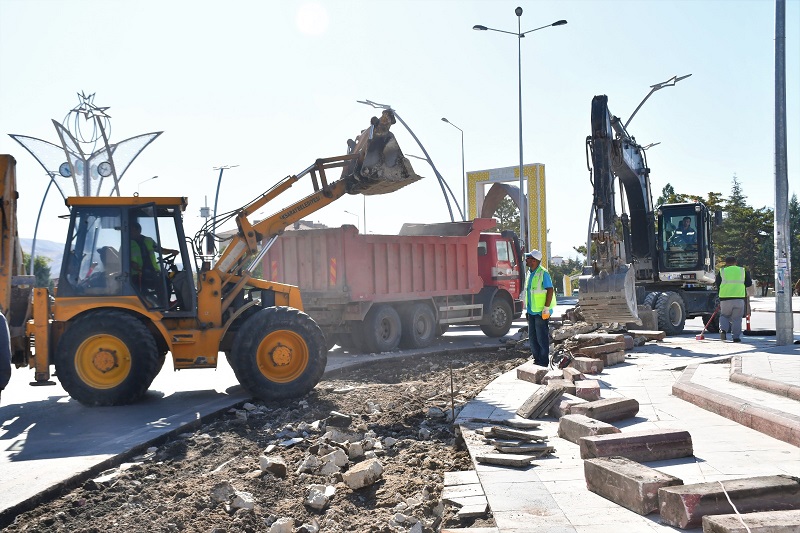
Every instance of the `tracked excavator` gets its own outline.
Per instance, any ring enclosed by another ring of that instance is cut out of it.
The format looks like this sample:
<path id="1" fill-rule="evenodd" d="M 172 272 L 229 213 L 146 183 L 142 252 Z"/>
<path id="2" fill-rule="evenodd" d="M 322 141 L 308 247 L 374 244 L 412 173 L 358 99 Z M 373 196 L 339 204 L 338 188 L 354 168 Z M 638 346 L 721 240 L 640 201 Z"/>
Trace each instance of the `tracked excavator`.
<path id="1" fill-rule="evenodd" d="M 299 173 L 284 178 L 246 205 L 222 218 L 236 220 L 237 231 L 214 264 L 202 251 L 210 228 L 204 226 L 192 240 L 186 239 L 181 217 L 188 204 L 186 197 L 69 197 L 70 221 L 61 272 L 55 292 L 33 287 L 33 276 L 21 276 L 21 255 L 16 226 L 15 160 L 9 155 L 0 155 L 0 177 L 2 181 L 2 245 L 0 259 L 0 306 L 9 319 L 12 339 L 12 362 L 17 366 L 35 369 L 35 385 L 49 384 L 53 365 L 61 384 L 71 397 L 86 405 L 117 405 L 135 402 L 145 394 L 170 352 L 175 370 L 217 367 L 219 352 L 224 352 L 239 381 L 252 396 L 266 400 L 303 396 L 320 381 L 327 361 L 326 343 L 321 329 L 304 311 L 298 287 L 259 279 L 254 274 L 265 253 L 286 227 L 348 194 L 387 194 L 420 180 L 402 153 L 389 127 L 396 121 L 392 110 L 386 110 L 351 142 L 345 155 L 319 159 Z M 304 177 L 313 187 L 313 193 L 258 222 L 252 217 Z M 329 182 L 328 171 L 341 168 L 341 177 Z M 213 220 L 213 228 L 225 220 Z"/>
<path id="2" fill-rule="evenodd" d="M 591 251 L 591 263 L 585 267 L 579 279 L 579 305 L 585 320 L 597 323 L 640 323 L 639 308 L 657 311 L 658 327 L 668 334 L 677 334 L 683 331 L 686 318 L 701 317 L 709 323 L 709 331 L 719 331 L 714 312 L 719 299 L 715 287 L 715 261 L 712 236 L 715 219 L 707 206 L 699 202 L 653 206 L 650 180 L 645 151 L 628 132 L 620 119 L 609 112 L 607 95 L 593 97 L 591 112 L 591 135 L 586 139 L 587 157 L 593 188 L 593 200 L 587 248 Z M 622 211 L 616 211 L 618 200 Z"/>

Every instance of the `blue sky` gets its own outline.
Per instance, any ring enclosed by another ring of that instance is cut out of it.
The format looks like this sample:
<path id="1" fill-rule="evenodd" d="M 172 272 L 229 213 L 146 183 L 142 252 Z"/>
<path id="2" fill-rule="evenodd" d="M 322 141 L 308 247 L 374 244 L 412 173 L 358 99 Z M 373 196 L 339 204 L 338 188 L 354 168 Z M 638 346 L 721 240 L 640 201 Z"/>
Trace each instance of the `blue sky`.
<path id="1" fill-rule="evenodd" d="M 585 243 L 591 197 L 584 142 L 590 131 L 590 106 L 593 95 L 608 94 L 610 111 L 626 120 L 654 84 L 690 72 L 692 77 L 652 95 L 628 128 L 640 144 L 661 143 L 647 152 L 654 198 L 668 182 L 680 193 L 729 192 L 735 174 L 752 206 L 774 206 L 774 0 L 507 1 L 434 0 L 376 1 L 162 1 L 0 0 L 0 153 L 12 153 L 18 161 L 20 234 L 30 238 L 48 179 L 36 161 L 6 134 L 25 134 L 58 143 L 51 119 L 61 121 L 78 102 L 76 92 L 96 93 L 95 104 L 110 107 L 112 142 L 150 131 L 165 131 L 133 164 L 122 180 L 122 193 L 190 197 L 185 220 L 191 234 L 201 225 L 200 206 L 213 204 L 219 165 L 240 165 L 225 172 L 219 202 L 220 213 L 241 206 L 285 176 L 303 170 L 317 158 L 338 155 L 377 111 L 355 101 L 367 99 L 392 105 L 420 139 L 460 201 L 461 195 L 461 133 L 440 119 L 446 117 L 465 132 L 466 171 L 518 165 L 517 39 L 512 35 L 471 30 L 477 24 L 517 32 L 516 6 L 521 6 L 523 32 L 565 18 L 569 24 L 532 33 L 522 41 L 523 130 L 525 162 L 546 164 L 548 217 L 553 254 L 575 256 L 571 247 Z M 424 180 L 386 197 L 346 197 L 309 217 L 329 225 L 357 224 L 374 233 L 396 233 L 404 222 L 437 222 L 450 219 L 438 184 L 424 161 L 410 160 Z M 800 193 L 800 45 L 800 0 L 786 0 L 788 164 L 790 193 Z M 59 194 L 48 195 L 38 238 L 63 241 L 65 226 L 57 217 L 67 213 Z M 393 128 L 406 154 L 423 155 L 399 124 Z M 302 182 L 269 213 L 310 192 L 310 183 Z"/>

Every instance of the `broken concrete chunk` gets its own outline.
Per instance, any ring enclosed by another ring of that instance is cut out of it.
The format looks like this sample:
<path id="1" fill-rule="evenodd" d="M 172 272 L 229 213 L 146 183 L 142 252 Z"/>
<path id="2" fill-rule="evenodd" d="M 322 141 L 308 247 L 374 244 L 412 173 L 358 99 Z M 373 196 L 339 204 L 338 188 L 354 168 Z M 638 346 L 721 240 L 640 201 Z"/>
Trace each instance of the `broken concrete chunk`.
<path id="1" fill-rule="evenodd" d="M 287 469 L 287 465 L 283 458 L 279 456 L 273 456 L 261 455 L 259 458 L 260 469 L 265 472 L 268 472 L 277 477 L 281 478 L 286 477 Z"/>
<path id="2" fill-rule="evenodd" d="M 293 533 L 295 520 L 293 518 L 285 517 L 280 518 L 271 525 L 268 530 L 268 533 Z"/>
<path id="3" fill-rule="evenodd" d="M 211 501 L 213 505 L 227 502 L 234 496 L 236 492 L 232 485 L 228 481 L 218 483 L 211 488 L 210 495 Z"/>
<path id="4" fill-rule="evenodd" d="M 348 415 L 335 411 L 331 411 L 326 421 L 327 426 L 342 428 L 348 428 L 352 422 L 352 418 Z"/>
<path id="5" fill-rule="evenodd" d="M 310 486 L 304 503 L 309 506 L 318 511 L 320 511 L 326 507 L 329 502 L 331 497 L 335 494 L 335 487 L 318 484 L 315 484 Z"/>
<path id="6" fill-rule="evenodd" d="M 376 459 L 368 459 L 351 467 L 350 470 L 343 474 L 343 481 L 347 484 L 350 489 L 355 490 L 371 485 L 381 478 L 383 472 L 383 468 L 380 462 Z"/>
<path id="7" fill-rule="evenodd" d="M 644 431 L 619 433 L 582 437 L 579 441 L 581 459 L 600 457 L 621 456 L 635 461 L 644 462 L 665 460 L 693 456 L 692 440 L 688 431 L 678 430 L 650 430 Z"/>
<path id="8" fill-rule="evenodd" d="M 638 401 L 632 398 L 611 398 L 593 401 L 574 406 L 571 410 L 571 414 L 582 414 L 594 419 L 606 422 L 610 422 L 627 419 L 636 416 L 639 410 L 639 405 Z"/>
<path id="9" fill-rule="evenodd" d="M 714 515 L 707 515 L 702 518 L 703 531 L 709 533 L 795 533 L 800 530 L 800 510 L 784 510 L 782 511 L 769 511 L 748 513 L 744 516 L 736 514 Z"/>
<path id="10" fill-rule="evenodd" d="M 231 503 L 231 506 L 236 509 L 244 509 L 251 510 L 255 507 L 253 498 L 252 494 L 247 492 L 237 491 L 235 494 Z"/>
<path id="11" fill-rule="evenodd" d="M 572 367 L 584 374 L 599 374 L 603 372 L 604 364 L 602 360 L 593 358 L 579 356 L 574 358 L 570 365 Z"/>

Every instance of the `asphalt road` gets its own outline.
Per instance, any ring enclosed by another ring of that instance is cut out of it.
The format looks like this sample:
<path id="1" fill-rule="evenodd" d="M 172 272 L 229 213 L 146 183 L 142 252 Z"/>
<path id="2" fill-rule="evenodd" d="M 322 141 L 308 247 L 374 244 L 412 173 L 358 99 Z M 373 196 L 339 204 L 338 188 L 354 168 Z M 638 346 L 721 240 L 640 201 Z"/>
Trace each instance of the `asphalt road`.
<path id="1" fill-rule="evenodd" d="M 134 450 L 137 454 L 149 441 L 198 422 L 202 418 L 249 399 L 222 356 L 217 369 L 171 371 L 169 359 L 142 402 L 130 406 L 89 408 L 71 399 L 59 384 L 45 387 L 30 387 L 33 370 L 16 368 L 0 402 L 0 466 L 0 516 L 16 512 L 17 506 L 60 485 L 85 478 L 86 472 L 98 473 L 114 464 L 119 455 Z M 337 347 L 329 353 L 328 372 L 383 358 L 455 350 L 491 349 L 499 344 L 498 340 L 485 337 L 477 327 L 452 328 L 432 346 L 427 349 L 380 355 L 368 354 L 350 355 Z M 765 298 L 753 303 L 752 329 L 775 329 L 774 313 L 768 312 L 775 299 Z M 699 318 L 687 322 L 686 335 L 695 336 L 704 326 Z M 563 299 L 555 315 L 575 305 L 575 300 Z M 800 333 L 800 317 L 795 310 L 794 331 Z M 526 321 L 516 321 L 510 333 L 515 333 Z M 797 301 L 792 308 L 799 309 Z"/>

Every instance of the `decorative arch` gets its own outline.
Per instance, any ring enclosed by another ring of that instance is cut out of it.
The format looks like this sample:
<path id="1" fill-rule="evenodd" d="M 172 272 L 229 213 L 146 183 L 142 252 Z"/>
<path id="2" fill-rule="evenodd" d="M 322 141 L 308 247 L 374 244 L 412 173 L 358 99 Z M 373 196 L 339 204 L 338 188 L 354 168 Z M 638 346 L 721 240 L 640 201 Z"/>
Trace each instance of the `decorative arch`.
<path id="1" fill-rule="evenodd" d="M 467 172 L 468 187 L 467 192 L 467 210 L 470 220 L 479 216 L 491 216 L 505 196 L 509 196 L 519 209 L 519 166 Z M 538 249 L 545 253 L 547 249 L 546 201 L 545 180 L 545 166 L 539 163 L 522 166 L 527 185 L 528 195 L 527 236 L 520 236 L 526 250 Z M 485 192 L 487 182 L 493 185 Z"/>

